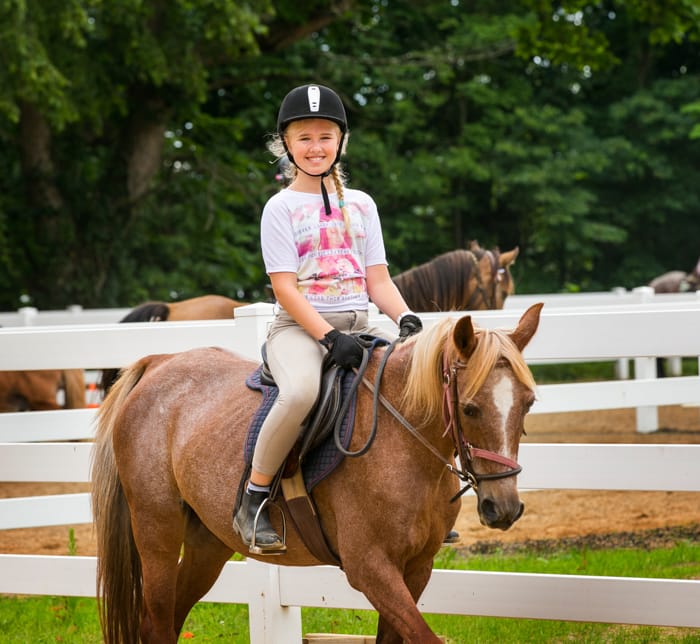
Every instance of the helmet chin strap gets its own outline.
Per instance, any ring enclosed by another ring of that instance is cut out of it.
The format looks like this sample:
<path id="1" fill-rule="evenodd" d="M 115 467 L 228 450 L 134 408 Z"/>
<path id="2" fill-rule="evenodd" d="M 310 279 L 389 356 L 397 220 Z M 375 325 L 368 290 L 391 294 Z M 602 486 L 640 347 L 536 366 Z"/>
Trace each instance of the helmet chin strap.
<path id="1" fill-rule="evenodd" d="M 332 174 L 335 165 L 335 161 L 328 170 L 323 173 L 317 174 L 312 174 L 307 172 L 298 166 L 297 165 L 297 169 L 308 176 L 313 177 L 321 177 L 321 192 L 323 200 L 325 212 L 326 216 L 330 216 L 332 212 L 328 193 L 326 188 L 324 179 Z"/>
<path id="2" fill-rule="evenodd" d="M 312 174 L 305 171 L 297 165 L 287 147 L 286 143 L 283 138 L 283 144 L 289 161 L 295 165 L 298 170 L 310 177 L 321 177 L 321 192 L 324 205 L 325 214 L 328 218 L 332 214 L 330 202 L 324 179 L 331 175 L 335 166 L 339 162 L 344 139 L 346 135 L 343 133 L 340 140 L 335 159 L 327 171 L 319 174 Z"/>

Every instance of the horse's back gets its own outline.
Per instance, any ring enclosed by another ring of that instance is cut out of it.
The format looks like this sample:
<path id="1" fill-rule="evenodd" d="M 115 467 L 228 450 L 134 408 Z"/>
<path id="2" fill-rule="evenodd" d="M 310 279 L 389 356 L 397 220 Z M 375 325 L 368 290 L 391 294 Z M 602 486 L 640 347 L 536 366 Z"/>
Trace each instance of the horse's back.
<path id="1" fill-rule="evenodd" d="M 222 295 L 205 295 L 169 304 L 169 321 L 189 320 L 228 319 L 234 318 L 234 309 L 245 304 Z"/>
<path id="2" fill-rule="evenodd" d="M 653 288 L 656 293 L 673 293 L 678 292 L 682 281 L 686 278 L 686 273 L 682 271 L 670 271 L 654 278 L 648 285 Z"/>

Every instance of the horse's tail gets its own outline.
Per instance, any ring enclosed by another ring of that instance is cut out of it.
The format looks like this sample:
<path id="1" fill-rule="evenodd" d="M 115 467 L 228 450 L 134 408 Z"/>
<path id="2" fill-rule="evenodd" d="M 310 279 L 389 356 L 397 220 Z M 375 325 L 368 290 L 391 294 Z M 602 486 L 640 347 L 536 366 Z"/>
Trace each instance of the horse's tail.
<path id="1" fill-rule="evenodd" d="M 119 323 L 142 322 L 167 321 L 171 311 L 168 303 L 157 301 L 150 301 L 137 306 L 121 319 Z M 105 397 L 119 376 L 120 370 L 111 368 L 102 370 L 100 375 L 99 384 Z"/>
<path id="2" fill-rule="evenodd" d="M 97 541 L 97 596 L 99 604 L 99 614 L 104 642 L 108 644 L 139 642 L 139 626 L 143 612 L 142 573 L 141 564 L 134 541 L 129 511 L 118 474 L 112 444 L 113 427 L 118 414 L 130 392 L 144 373 L 147 363 L 144 359 L 124 371 L 123 375 L 117 382 L 98 410 L 97 423 L 92 465 L 92 504 Z"/>
<path id="3" fill-rule="evenodd" d="M 62 377 L 65 394 L 65 402 L 64 407 L 68 409 L 80 409 L 86 407 L 86 391 L 84 373 L 82 369 L 73 369 L 62 371 Z"/>

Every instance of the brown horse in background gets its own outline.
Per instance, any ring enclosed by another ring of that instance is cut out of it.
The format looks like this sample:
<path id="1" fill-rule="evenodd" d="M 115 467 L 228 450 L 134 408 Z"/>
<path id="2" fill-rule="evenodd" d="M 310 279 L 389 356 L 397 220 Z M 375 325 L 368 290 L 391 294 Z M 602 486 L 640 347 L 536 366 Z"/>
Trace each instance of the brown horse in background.
<path id="1" fill-rule="evenodd" d="M 10 412 L 41 411 L 63 409 L 76 409 L 86 407 L 86 395 L 84 374 L 82 370 L 74 369 L 67 370 L 0 371 L 0 412 Z M 63 392 L 64 401 L 61 405 L 58 400 L 59 391 Z"/>
<path id="2" fill-rule="evenodd" d="M 171 321 L 229 319 L 234 318 L 234 309 L 247 304 L 221 295 L 210 294 L 176 302 L 150 301 L 137 306 L 121 319 L 119 323 Z M 101 372 L 99 383 L 103 393 L 107 393 L 119 374 L 119 369 L 106 369 Z"/>
<path id="3" fill-rule="evenodd" d="M 700 258 L 692 271 L 688 273 L 681 271 L 670 271 L 654 278 L 648 285 L 653 288 L 655 293 L 666 293 L 693 292 L 700 289 Z"/>
<path id="4" fill-rule="evenodd" d="M 358 459 L 347 455 L 333 472 L 310 491 L 328 546 L 339 560 L 351 586 L 363 593 L 379 613 L 377 643 L 439 643 L 415 605 L 432 574 L 433 559 L 460 510 L 456 472 L 476 490 L 479 516 L 483 525 L 505 530 L 523 514 L 516 483 L 518 449 L 526 414 L 535 399 L 535 383 L 521 353 L 537 330 L 542 304 L 528 308 L 513 331 L 475 328 L 469 315 L 439 321 L 408 340 L 373 350 L 357 392 L 354 432 L 348 450 L 363 454 Z M 124 370 L 99 410 L 92 470 L 92 498 L 98 549 L 98 591 L 103 638 L 107 644 L 134 642 L 174 644 L 191 608 L 207 593 L 234 552 L 280 565 L 321 565 L 304 544 L 291 521 L 287 521 L 286 553 L 273 557 L 251 554 L 232 528 L 232 513 L 244 469 L 244 445 L 251 419 L 263 398 L 245 384 L 258 363 L 217 348 L 202 348 L 176 354 L 145 357 Z M 379 409 L 374 408 L 373 388 L 381 392 Z M 270 516 L 279 532 L 281 519 L 276 512 Z"/>
<path id="5" fill-rule="evenodd" d="M 423 312 L 502 309 L 506 298 L 515 291 L 514 283 L 509 267 L 515 260 L 519 252 L 518 246 L 509 252 L 500 253 L 497 249 L 485 250 L 475 241 L 471 241 L 469 250 L 459 249 L 442 254 L 423 264 L 417 266 L 397 275 L 392 278 L 412 311 Z"/>

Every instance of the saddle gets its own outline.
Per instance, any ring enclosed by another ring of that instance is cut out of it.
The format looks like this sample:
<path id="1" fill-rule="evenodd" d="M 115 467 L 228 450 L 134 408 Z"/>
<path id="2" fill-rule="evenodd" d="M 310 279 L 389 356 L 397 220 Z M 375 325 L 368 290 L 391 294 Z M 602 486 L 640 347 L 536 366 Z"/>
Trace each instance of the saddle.
<path id="1" fill-rule="evenodd" d="M 337 556 L 330 548 L 321 527 L 317 511 L 309 490 L 332 471 L 343 458 L 334 446 L 335 456 L 330 463 L 327 455 L 316 458 L 333 440 L 333 433 L 345 422 L 344 443 L 349 444 L 352 431 L 354 391 L 361 377 L 337 365 L 327 353 L 322 362 L 321 371 L 321 382 L 316 402 L 303 422 L 300 436 L 272 483 L 270 501 L 279 506 L 284 521 L 288 515 L 302 540 L 311 553 L 323 563 L 342 566 Z M 276 396 L 265 395 L 271 390 L 276 391 L 276 385 L 267 363 L 266 345 L 261 348 L 262 363 L 254 374 L 256 383 L 248 385 L 263 390 L 263 403 L 250 428 L 246 448 L 246 467 L 240 483 L 234 513 L 239 506 L 251 468 L 252 453 L 259 429 Z M 355 334 L 367 355 L 375 346 L 389 344 L 386 340 L 367 334 Z M 321 466 L 324 470 L 310 480 L 305 480 L 303 469 L 307 455 L 314 466 Z M 352 382 L 348 388 L 349 378 Z"/>

